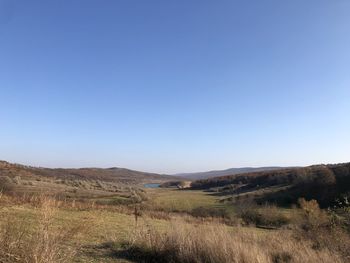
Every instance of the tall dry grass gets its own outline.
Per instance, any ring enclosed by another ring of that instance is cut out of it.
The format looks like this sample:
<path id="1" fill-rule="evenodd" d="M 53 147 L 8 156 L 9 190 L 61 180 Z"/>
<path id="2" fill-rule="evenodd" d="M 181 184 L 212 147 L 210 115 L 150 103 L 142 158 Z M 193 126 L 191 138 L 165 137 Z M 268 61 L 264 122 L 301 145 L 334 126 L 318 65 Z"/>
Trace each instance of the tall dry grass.
<path id="1" fill-rule="evenodd" d="M 65 226 L 58 226 L 54 223 L 57 205 L 57 201 L 43 196 L 38 200 L 38 208 L 36 215 L 32 218 L 27 217 L 22 218 L 18 218 L 9 214 L 2 221 L 0 228 L 0 262 L 5 263 L 15 262 L 26 263 L 49 263 L 70 262 L 76 253 L 75 246 L 69 246 L 68 243 L 72 241 L 73 237 L 79 233 L 82 227 L 77 225 Z"/>
<path id="2" fill-rule="evenodd" d="M 341 256 L 326 249 L 313 249 L 311 242 L 304 240 L 296 240 L 288 230 L 280 230 L 273 233 L 266 234 L 242 228 L 230 228 L 220 224 L 198 225 L 197 226 L 188 224 L 181 221 L 176 221 L 168 231 L 162 232 L 152 228 L 146 227 L 141 227 L 137 229 L 125 246 L 128 256 L 139 262 L 174 262 L 195 263 L 199 262 L 222 263 L 228 262 L 237 263 L 270 263 L 295 262 L 299 263 L 312 262 L 319 262 L 330 263 L 343 262 Z"/>

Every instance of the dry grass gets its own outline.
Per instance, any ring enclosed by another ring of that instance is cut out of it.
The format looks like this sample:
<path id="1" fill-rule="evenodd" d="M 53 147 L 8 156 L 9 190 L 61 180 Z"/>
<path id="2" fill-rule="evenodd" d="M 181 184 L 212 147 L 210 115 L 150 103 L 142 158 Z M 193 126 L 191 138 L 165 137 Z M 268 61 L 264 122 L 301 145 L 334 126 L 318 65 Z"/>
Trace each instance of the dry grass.
<path id="1" fill-rule="evenodd" d="M 0 262 L 7 263 L 7 262 L 44 263 L 70 262 L 76 251 L 73 246 L 67 246 L 67 243 L 71 241 L 74 236 L 82 229 L 78 225 L 60 227 L 54 226 L 53 222 L 56 211 L 57 204 L 55 200 L 43 197 L 38 208 L 37 218 L 19 218 L 11 216 L 7 217 L 0 226 Z"/>
<path id="2" fill-rule="evenodd" d="M 101 207 L 95 204 L 55 200 L 45 196 L 16 196 L 0 195 L 0 262 L 52 263 L 57 262 L 123 262 L 123 255 L 138 262 L 247 262 L 271 263 L 294 262 L 349 262 L 350 236 L 342 227 L 346 226 L 340 221 L 339 226 L 332 221 L 329 212 L 323 210 L 313 201 L 300 201 L 300 209 L 288 210 L 288 219 L 292 214 L 291 223 L 281 229 L 273 230 L 263 230 L 252 227 L 228 227 L 220 217 L 194 217 L 186 213 L 174 213 L 150 210 L 140 210 L 140 217 L 136 225 L 132 207 L 118 206 Z M 257 207 L 245 205 L 241 211 L 258 209 L 257 213 L 272 222 L 278 221 L 283 211 L 276 207 L 268 206 Z M 90 221 L 90 227 L 80 235 L 80 225 L 84 225 Z M 115 247 L 100 247 L 109 241 L 114 241 Z"/>
<path id="3" fill-rule="evenodd" d="M 230 229 L 223 225 L 215 224 L 194 226 L 177 220 L 168 231 L 164 233 L 148 227 L 141 227 L 131 236 L 129 241 L 126 245 L 128 255 L 139 262 L 183 262 L 187 263 L 204 262 L 218 263 L 229 262 L 245 263 L 290 262 L 328 262 L 330 263 L 343 262 L 339 254 L 333 253 L 326 249 L 313 249 L 311 243 L 306 240 L 298 240 L 294 239 L 289 231 L 280 231 L 267 235 L 246 231 L 241 228 Z"/>

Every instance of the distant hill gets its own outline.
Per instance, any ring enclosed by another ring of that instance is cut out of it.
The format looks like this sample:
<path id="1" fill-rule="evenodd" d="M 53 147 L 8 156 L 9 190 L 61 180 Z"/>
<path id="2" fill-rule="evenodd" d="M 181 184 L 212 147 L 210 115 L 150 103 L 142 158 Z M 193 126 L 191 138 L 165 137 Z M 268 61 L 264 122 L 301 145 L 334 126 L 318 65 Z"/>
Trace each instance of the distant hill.
<path id="1" fill-rule="evenodd" d="M 182 177 L 184 178 L 193 180 L 206 179 L 213 177 L 232 175 L 248 173 L 258 172 L 275 170 L 279 170 L 283 168 L 284 167 L 259 167 L 255 168 L 251 167 L 244 167 L 242 168 L 232 168 L 224 170 L 215 170 L 206 172 L 188 173 L 177 174 L 174 176 Z"/>
<path id="2" fill-rule="evenodd" d="M 0 176 L 7 176 L 12 177 L 19 176 L 24 178 L 28 177 L 37 178 L 45 177 L 65 180 L 97 180 L 116 183 L 134 184 L 152 181 L 162 181 L 162 182 L 175 179 L 172 176 L 136 171 L 124 168 L 119 168 L 115 167 L 111 168 L 82 168 L 74 169 L 52 168 L 34 167 L 17 164 L 13 164 L 5 161 L 0 161 Z"/>

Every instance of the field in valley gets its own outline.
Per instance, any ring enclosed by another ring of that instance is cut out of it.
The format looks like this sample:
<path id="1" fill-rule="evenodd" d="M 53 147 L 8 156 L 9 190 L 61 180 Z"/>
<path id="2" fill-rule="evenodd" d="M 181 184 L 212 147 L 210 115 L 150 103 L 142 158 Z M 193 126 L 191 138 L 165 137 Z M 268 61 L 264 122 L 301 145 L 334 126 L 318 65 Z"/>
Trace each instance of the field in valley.
<path id="1" fill-rule="evenodd" d="M 177 215 L 174 211 L 185 212 L 190 212 L 193 208 L 206 206 L 215 207 L 217 201 L 215 197 L 208 195 L 201 191 L 181 191 L 173 189 L 146 189 L 149 200 L 145 202 L 145 205 L 156 204 L 154 213 L 140 212 L 136 222 L 134 206 L 113 205 L 110 201 L 114 199 L 114 196 L 108 196 L 104 198 L 106 204 L 99 204 L 88 202 L 73 202 L 72 200 L 60 201 L 54 201 L 49 205 L 53 212 L 50 219 L 50 227 L 49 231 L 58 229 L 63 230 L 66 226 L 74 228 L 77 227 L 77 234 L 70 240 L 64 240 L 64 246 L 70 246 L 76 253 L 73 258 L 74 262 L 125 262 L 129 261 L 126 255 L 118 254 L 118 247 L 132 239 L 136 231 L 147 228 L 165 232 L 166 230 L 171 228 L 173 222 L 181 220 L 185 215 L 181 214 Z M 3 228 L 8 219 L 15 222 L 19 225 L 24 223 L 29 231 L 36 228 L 42 214 L 42 207 L 50 199 L 46 196 L 41 194 L 39 197 L 27 200 L 24 198 L 2 196 L 1 201 L 0 215 L 2 219 Z M 199 221 L 188 215 L 186 224 L 190 225 Z"/>

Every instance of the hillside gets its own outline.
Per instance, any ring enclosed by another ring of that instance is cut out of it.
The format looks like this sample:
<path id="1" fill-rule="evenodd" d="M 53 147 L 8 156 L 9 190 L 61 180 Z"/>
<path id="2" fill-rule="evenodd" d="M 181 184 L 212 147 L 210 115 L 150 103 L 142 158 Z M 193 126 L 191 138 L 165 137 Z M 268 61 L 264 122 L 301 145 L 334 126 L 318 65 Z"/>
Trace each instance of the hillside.
<path id="1" fill-rule="evenodd" d="M 155 180 L 164 181 L 173 179 L 173 177 L 165 175 L 136 171 L 128 169 L 115 167 L 111 168 L 82 168 L 74 169 L 52 168 L 34 167 L 17 164 L 13 164 L 5 161 L 0 161 L 0 176 L 19 176 L 28 178 L 32 177 L 36 178 L 41 177 L 69 180 L 97 180 L 109 182 L 122 183 L 134 183 L 138 184 Z"/>
<path id="2" fill-rule="evenodd" d="M 283 168 L 281 167 L 256 167 L 258 168 L 250 167 L 243 167 L 241 168 L 231 168 L 223 170 L 216 170 L 204 172 L 190 173 L 186 173 L 176 174 L 175 176 L 183 177 L 184 178 L 193 180 L 206 179 L 213 177 L 225 176 L 232 175 L 240 174 L 258 172 L 265 171 L 278 170 Z"/>
<path id="3" fill-rule="evenodd" d="M 109 196 L 109 202 L 118 203 L 132 202 L 136 192 L 142 191 L 144 183 L 164 183 L 174 178 L 170 176 L 136 171 L 123 168 L 91 168 L 69 169 L 54 169 L 38 167 L 32 167 L 0 161 L 0 192 L 28 195 L 26 194 L 46 193 L 64 198 L 92 199 L 101 203 L 107 201 L 102 197 Z M 96 200 L 99 196 L 103 200 Z"/>
<path id="4" fill-rule="evenodd" d="M 287 204 L 296 203 L 297 199 L 301 197 L 308 199 L 315 199 L 323 206 L 330 206 L 335 200 L 335 199 L 350 192 L 350 163 L 342 164 L 317 165 L 301 168 L 288 168 L 276 170 L 241 174 L 225 176 L 199 180 L 192 182 L 192 189 L 212 190 L 223 196 L 227 196 L 227 200 L 237 200 L 243 198 L 249 198 L 262 203 L 267 201 L 282 204 Z"/>

